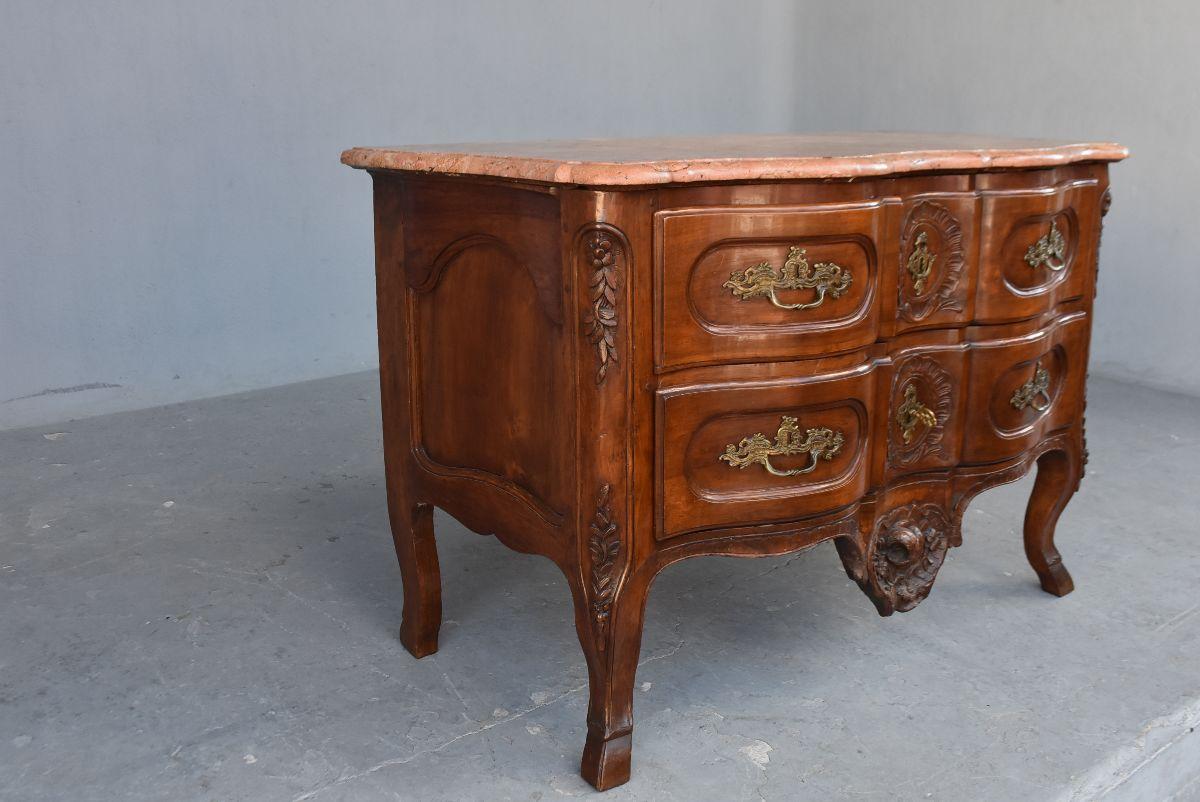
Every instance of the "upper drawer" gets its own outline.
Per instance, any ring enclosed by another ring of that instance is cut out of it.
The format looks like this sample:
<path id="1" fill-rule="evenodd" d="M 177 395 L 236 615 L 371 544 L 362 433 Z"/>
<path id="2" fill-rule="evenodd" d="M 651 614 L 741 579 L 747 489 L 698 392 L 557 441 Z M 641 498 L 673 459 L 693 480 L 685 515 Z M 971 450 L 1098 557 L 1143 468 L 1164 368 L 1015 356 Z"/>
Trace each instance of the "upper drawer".
<path id="1" fill-rule="evenodd" d="M 660 371 L 689 365 L 781 359 L 847 350 L 874 342 L 880 318 L 879 265 L 895 259 L 895 202 L 873 201 L 860 203 L 748 208 L 719 207 L 660 211 L 655 216 L 656 366 Z"/>
<path id="2" fill-rule="evenodd" d="M 1098 222 L 1098 184 L 1093 180 L 1069 182 L 1041 189 L 985 191 L 983 195 L 983 220 L 981 232 L 981 269 L 976 298 L 976 319 L 982 323 L 1023 319 L 1040 315 L 1061 302 L 1083 296 L 1088 290 L 1093 273 Z"/>

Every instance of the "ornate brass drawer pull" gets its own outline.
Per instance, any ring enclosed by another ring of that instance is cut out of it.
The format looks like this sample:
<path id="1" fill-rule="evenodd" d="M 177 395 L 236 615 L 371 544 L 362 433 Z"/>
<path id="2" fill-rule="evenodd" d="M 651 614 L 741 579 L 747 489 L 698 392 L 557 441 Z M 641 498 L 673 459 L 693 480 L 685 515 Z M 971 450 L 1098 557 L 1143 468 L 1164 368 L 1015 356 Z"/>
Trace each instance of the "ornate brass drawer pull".
<path id="1" fill-rule="evenodd" d="M 1041 412 L 1049 407 L 1051 399 L 1048 393 L 1050 379 L 1048 371 L 1038 361 L 1035 365 L 1035 373 L 1033 378 L 1019 387 L 1014 393 L 1010 402 L 1015 409 L 1020 410 L 1031 407 L 1036 411 Z"/>
<path id="2" fill-rule="evenodd" d="M 840 297 L 852 283 L 852 275 L 834 262 L 819 262 L 810 267 L 805 250 L 793 245 L 782 268 L 777 273 L 767 261 L 752 266 L 739 273 L 735 271 L 723 285 L 742 301 L 765 295 L 775 307 L 791 310 L 811 309 L 823 304 L 827 295 L 835 299 Z M 775 293 L 779 290 L 793 290 L 798 289 L 815 289 L 815 299 L 807 303 L 786 304 L 780 301 Z"/>
<path id="3" fill-rule="evenodd" d="M 1043 265 L 1055 272 L 1063 270 L 1065 266 L 1066 244 L 1065 238 L 1057 227 L 1057 222 L 1052 220 L 1051 231 L 1040 238 L 1028 248 L 1024 258 L 1031 268 L 1036 268 Z"/>
<path id="4" fill-rule="evenodd" d="M 913 384 L 909 384 L 905 389 L 903 401 L 897 409 L 895 416 L 896 423 L 900 428 L 904 443 L 908 445 L 912 443 L 919 426 L 923 425 L 927 428 L 932 428 L 937 425 L 937 418 L 934 412 L 917 399 L 917 387 Z"/>
<path id="5" fill-rule="evenodd" d="M 742 439 L 738 445 L 728 444 L 719 459 L 728 463 L 732 467 L 740 469 L 752 464 L 760 464 L 771 474 L 784 477 L 805 474 L 814 470 L 821 459 L 828 461 L 839 453 L 844 442 L 844 434 L 824 427 L 807 429 L 802 440 L 796 417 L 783 416 L 773 444 L 761 431 Z M 806 467 L 783 471 L 776 469 L 770 462 L 770 457 L 795 455 L 804 453 L 810 454 L 810 462 Z"/>

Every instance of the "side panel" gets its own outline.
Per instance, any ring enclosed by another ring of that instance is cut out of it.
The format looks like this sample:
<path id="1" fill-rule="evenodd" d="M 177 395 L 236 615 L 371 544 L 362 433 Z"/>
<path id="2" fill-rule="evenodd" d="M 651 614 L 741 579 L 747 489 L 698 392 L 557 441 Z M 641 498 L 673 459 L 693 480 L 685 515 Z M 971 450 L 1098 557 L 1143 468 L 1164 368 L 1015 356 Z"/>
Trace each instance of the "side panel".
<path id="1" fill-rule="evenodd" d="M 547 189 L 376 174 L 376 185 L 381 375 L 384 394 L 385 435 L 389 453 L 404 454 L 402 470 L 414 501 L 436 504 L 476 531 L 498 534 L 509 546 L 561 559 L 574 501 L 574 387 L 571 379 L 572 353 L 561 257 L 561 231 L 558 193 Z"/>

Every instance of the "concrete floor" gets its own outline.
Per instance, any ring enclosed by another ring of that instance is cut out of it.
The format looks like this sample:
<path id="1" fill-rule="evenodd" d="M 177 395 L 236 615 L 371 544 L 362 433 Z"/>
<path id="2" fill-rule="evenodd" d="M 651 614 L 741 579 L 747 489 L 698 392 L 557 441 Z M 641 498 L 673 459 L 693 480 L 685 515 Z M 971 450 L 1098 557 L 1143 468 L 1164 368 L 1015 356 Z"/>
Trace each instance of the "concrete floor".
<path id="1" fill-rule="evenodd" d="M 576 774 L 584 733 L 586 676 L 563 579 L 548 561 L 513 553 L 438 516 L 446 617 L 439 654 L 417 662 L 397 643 L 402 591 L 385 519 L 376 377 L 362 374 L 249 394 L 0 434 L 0 796 L 7 800 L 535 800 L 595 794 Z M 967 514 L 964 547 L 951 553 L 931 597 L 914 612 L 882 620 L 845 576 L 829 543 L 803 554 L 762 560 L 698 559 L 667 569 L 652 590 L 638 682 L 633 780 L 604 797 L 611 800 L 1200 800 L 1200 540 L 1200 400 L 1094 380 L 1088 414 L 1092 457 L 1084 487 L 1061 519 L 1058 542 L 1079 589 L 1062 600 L 1041 593 L 1022 555 L 1019 529 L 1030 480 L 983 494 Z"/>

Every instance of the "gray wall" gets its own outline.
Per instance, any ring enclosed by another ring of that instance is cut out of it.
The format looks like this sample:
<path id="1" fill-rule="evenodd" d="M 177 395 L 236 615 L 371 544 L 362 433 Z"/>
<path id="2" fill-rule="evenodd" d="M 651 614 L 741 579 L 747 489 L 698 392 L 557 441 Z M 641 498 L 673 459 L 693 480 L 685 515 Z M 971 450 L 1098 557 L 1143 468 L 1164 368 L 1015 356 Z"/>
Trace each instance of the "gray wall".
<path id="1" fill-rule="evenodd" d="M 350 145 L 502 138 L 641 135 L 666 131 L 778 130 L 788 127 L 790 51 L 773 44 L 788 29 L 773 20 L 786 6 L 749 2 L 396 2 L 392 0 L 141 2 L 0 2 L 0 429 L 376 367 L 370 183 L 366 175 L 338 164 L 339 152 Z"/>
<path id="2" fill-rule="evenodd" d="M 794 128 L 946 130 L 1037 136 L 1117 140 L 1131 149 L 1132 158 L 1112 168 L 1113 205 L 1105 224 L 1092 354 L 1092 372 L 1200 395 L 1200 228 L 1195 197 L 1200 184 L 1200 52 L 1195 41 L 1200 25 L 1200 5 L 1192 0 L 1009 0 L 990 2 L 843 0 L 808 4 L 801 27 L 822 33 L 821 58 L 810 51 L 799 55 L 796 72 Z"/>
<path id="3" fill-rule="evenodd" d="M 1135 159 L 1115 169 L 1115 204 L 1106 229 L 1094 364 L 1097 371 L 1200 393 L 1199 233 L 1189 227 L 1197 154 L 1197 58 L 1187 47 L 1200 16 L 1190 3 L 1026 2 L 669 2 L 384 2 L 64 2 L 0 0 L 0 429 L 360 370 L 375 366 L 369 181 L 336 161 L 346 145 L 516 138 L 829 129 L 937 129 L 1117 139 L 1134 148 Z"/>

